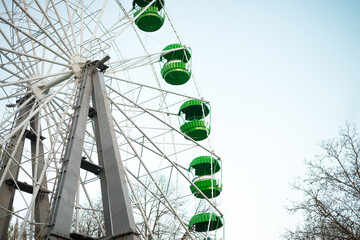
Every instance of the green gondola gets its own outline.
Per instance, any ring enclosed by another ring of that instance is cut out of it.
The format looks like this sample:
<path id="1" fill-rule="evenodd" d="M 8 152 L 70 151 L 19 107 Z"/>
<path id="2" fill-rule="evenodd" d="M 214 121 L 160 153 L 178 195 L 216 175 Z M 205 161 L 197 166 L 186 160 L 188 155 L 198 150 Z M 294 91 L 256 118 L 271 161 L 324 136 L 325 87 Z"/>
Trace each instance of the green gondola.
<path id="1" fill-rule="evenodd" d="M 181 132 L 185 134 L 188 137 L 196 141 L 200 141 L 206 139 L 209 135 L 211 130 L 211 126 L 205 118 L 210 114 L 210 106 L 206 103 L 199 100 L 189 100 L 181 105 L 179 112 L 179 116 L 183 117 L 183 123 L 180 128 Z"/>
<path id="2" fill-rule="evenodd" d="M 213 174 L 219 172 L 221 168 L 221 164 L 220 160 L 215 158 L 211 156 L 201 156 L 192 160 L 188 170 L 190 171 L 195 168 L 195 176 L 199 176 L 193 180 L 193 182 L 199 190 L 197 189 L 192 185 L 190 185 L 190 189 L 194 196 L 198 198 L 205 198 L 199 191 L 200 190 L 207 198 L 214 198 L 220 195 L 222 189 L 222 185 L 219 180 L 215 179 L 214 178 Z"/>
<path id="3" fill-rule="evenodd" d="M 191 54 L 190 51 L 180 44 L 171 44 L 163 49 L 163 53 L 160 59 L 165 59 L 168 61 L 164 65 L 161 70 L 161 74 L 164 79 L 168 83 L 172 85 L 181 85 L 186 83 L 190 79 L 191 75 L 190 67 L 188 62 L 191 58 Z"/>
<path id="4" fill-rule="evenodd" d="M 158 30 L 163 26 L 165 18 L 159 14 L 159 8 L 156 6 L 149 6 L 138 18 L 137 15 L 144 9 L 142 8 L 135 12 L 134 17 L 137 17 L 136 21 L 135 19 L 135 23 L 142 31 L 149 32 L 154 32 Z"/>
<path id="5" fill-rule="evenodd" d="M 214 213 L 200 213 L 202 214 L 198 214 L 192 217 L 189 223 L 189 227 L 194 226 L 195 226 L 195 231 L 198 232 L 203 232 L 212 231 L 221 228 L 223 225 L 222 218 L 216 214 Z"/>

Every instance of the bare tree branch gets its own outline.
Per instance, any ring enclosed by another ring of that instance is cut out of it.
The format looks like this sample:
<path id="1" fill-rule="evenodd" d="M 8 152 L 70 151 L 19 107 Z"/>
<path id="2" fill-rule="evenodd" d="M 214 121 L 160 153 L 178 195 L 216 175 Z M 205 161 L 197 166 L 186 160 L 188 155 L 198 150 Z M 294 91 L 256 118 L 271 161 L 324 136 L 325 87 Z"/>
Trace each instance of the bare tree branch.
<path id="1" fill-rule="evenodd" d="M 326 240 L 339 239 L 360 240 L 360 181 L 359 164 L 360 142 L 359 135 L 354 125 L 346 124 L 345 128 L 341 129 L 339 137 L 335 139 L 324 141 L 320 144 L 323 154 L 315 157 L 312 161 L 306 161 L 308 169 L 307 177 L 298 181 L 293 184 L 294 190 L 304 193 L 304 199 L 294 203 L 287 209 L 291 213 L 301 212 L 304 216 L 303 223 L 297 226 L 296 230 L 287 230 L 283 237 L 290 240 L 311 239 L 318 240 L 322 239 Z"/>

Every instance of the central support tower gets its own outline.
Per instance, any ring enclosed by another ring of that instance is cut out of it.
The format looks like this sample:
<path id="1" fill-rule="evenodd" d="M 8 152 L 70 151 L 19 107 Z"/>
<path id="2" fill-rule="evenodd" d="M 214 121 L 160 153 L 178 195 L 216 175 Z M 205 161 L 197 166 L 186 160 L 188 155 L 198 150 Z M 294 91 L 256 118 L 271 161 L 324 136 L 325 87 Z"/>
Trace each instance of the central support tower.
<path id="1" fill-rule="evenodd" d="M 86 64 L 80 85 L 71 128 L 67 141 L 66 150 L 63 159 L 61 174 L 50 216 L 47 239 L 70 239 L 70 233 L 77 189 L 76 184 L 79 180 L 86 127 L 88 119 L 90 106 L 90 98 L 92 98 L 92 106 L 91 117 L 94 122 L 94 130 L 99 162 L 101 169 L 99 176 L 100 176 L 106 236 L 104 239 L 136 240 L 140 239 L 137 232 L 125 179 L 125 175 L 116 139 L 112 117 L 110 110 L 108 98 L 102 72 L 106 69 L 103 59 L 102 61 Z"/>

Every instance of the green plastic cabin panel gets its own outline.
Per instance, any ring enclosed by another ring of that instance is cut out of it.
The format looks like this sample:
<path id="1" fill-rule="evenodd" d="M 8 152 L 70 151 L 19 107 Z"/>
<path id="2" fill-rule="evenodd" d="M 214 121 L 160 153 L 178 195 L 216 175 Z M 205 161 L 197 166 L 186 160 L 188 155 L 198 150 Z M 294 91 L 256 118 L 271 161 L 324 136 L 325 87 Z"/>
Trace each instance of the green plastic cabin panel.
<path id="1" fill-rule="evenodd" d="M 134 0 L 133 3 L 133 5 L 137 4 L 138 6 L 142 8 L 147 6 L 148 4 L 152 2 L 152 0 Z M 158 0 L 152 5 L 158 7 L 159 10 L 161 10 L 165 4 L 164 0 Z"/>
<path id="2" fill-rule="evenodd" d="M 206 126 L 205 121 L 201 120 L 193 120 L 195 121 L 187 122 L 180 127 L 181 132 L 185 134 L 187 136 L 195 141 L 200 141 L 206 139 L 210 133 L 211 128 Z"/>
<path id="3" fill-rule="evenodd" d="M 169 61 L 174 60 L 180 60 L 185 63 L 186 63 L 191 59 L 191 55 L 189 50 L 187 49 L 179 49 L 177 48 L 184 48 L 181 44 L 177 44 L 177 43 L 175 44 L 171 44 L 167 46 L 162 50 L 165 51 L 171 50 L 175 49 L 178 49 L 178 50 L 173 51 L 162 55 L 162 57 L 163 57 Z"/>
<path id="4" fill-rule="evenodd" d="M 152 32 L 156 31 L 160 29 L 164 23 L 165 18 L 161 16 L 160 16 L 158 7 L 154 6 L 150 6 L 135 20 L 135 24 L 143 31 L 148 32 Z M 134 18 L 135 17 L 144 9 L 140 9 L 134 14 Z"/>
<path id="5" fill-rule="evenodd" d="M 193 167 L 195 170 L 195 175 L 198 176 L 202 176 L 214 174 L 220 171 L 221 167 L 220 160 L 210 156 L 201 156 L 192 160 L 192 161 L 189 166 L 189 172 Z"/>
<path id="6" fill-rule="evenodd" d="M 204 193 L 204 195 L 208 198 L 214 198 L 220 195 L 220 194 L 222 190 L 222 185 L 220 185 L 216 179 L 207 179 L 205 180 L 199 180 L 193 183 Z M 202 194 L 192 185 L 190 187 L 191 192 L 193 193 L 195 197 L 200 198 L 204 198 Z"/>
<path id="7" fill-rule="evenodd" d="M 189 100 L 183 103 L 180 108 L 179 112 L 179 116 L 181 112 L 185 114 L 185 120 L 189 120 L 189 121 L 198 119 L 202 119 L 209 115 L 210 111 L 210 109 L 209 105 L 202 101 L 193 99 L 194 100 Z"/>
<path id="8" fill-rule="evenodd" d="M 195 225 L 195 231 L 198 232 L 203 232 L 212 231 L 221 228 L 223 225 L 222 219 L 217 214 L 213 213 L 200 213 L 202 214 L 198 214 L 192 217 L 189 223 L 189 227 Z"/>
<path id="9" fill-rule="evenodd" d="M 161 74 L 163 78 L 164 78 L 166 82 L 172 85 L 180 85 L 184 84 L 189 80 L 191 76 L 191 72 L 187 70 L 186 64 L 182 62 L 178 61 L 178 62 L 171 61 L 171 62 L 166 63 L 161 70 Z"/>

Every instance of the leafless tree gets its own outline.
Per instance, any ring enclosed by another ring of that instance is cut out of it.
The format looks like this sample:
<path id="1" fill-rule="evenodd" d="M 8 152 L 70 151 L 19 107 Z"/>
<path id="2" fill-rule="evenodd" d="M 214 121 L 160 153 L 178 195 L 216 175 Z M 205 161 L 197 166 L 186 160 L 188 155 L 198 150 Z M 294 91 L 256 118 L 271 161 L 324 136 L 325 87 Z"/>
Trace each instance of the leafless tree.
<path id="1" fill-rule="evenodd" d="M 153 186 L 153 182 L 149 177 L 138 183 L 135 189 L 135 193 L 143 209 L 148 226 L 145 223 L 144 219 L 140 216 L 140 212 L 135 203 L 135 199 L 133 194 L 130 195 L 130 198 L 133 203 L 133 207 L 136 219 L 138 230 L 142 233 L 140 237 L 144 240 L 186 240 L 190 239 L 187 233 L 165 200 L 164 196 Z M 193 215 L 209 211 L 210 207 L 205 200 L 197 201 L 196 206 L 192 206 L 189 210 L 189 205 L 188 198 L 182 197 L 191 194 L 188 188 L 189 194 L 183 192 L 187 189 L 179 188 L 164 176 L 160 176 L 157 180 L 159 186 L 162 190 L 170 203 L 177 213 L 181 220 L 187 225 Z M 76 227 L 75 213 L 73 218 L 72 234 L 77 234 L 88 237 L 99 238 L 103 237 L 100 225 L 104 228 L 104 218 L 102 208 L 102 201 L 100 195 L 97 199 L 93 199 L 91 208 L 90 203 L 84 202 L 79 206 L 78 231 L 75 231 Z M 10 225 L 8 233 L 8 240 L 14 240 L 18 238 L 19 226 L 18 220 Z M 194 226 L 188 230 L 201 239 L 205 239 L 203 234 L 194 232 Z M 21 239 L 27 239 L 28 236 L 31 236 L 31 231 L 27 227 Z"/>
<path id="2" fill-rule="evenodd" d="M 151 239 L 151 233 L 155 239 L 180 239 L 185 232 L 185 231 L 167 203 L 164 197 L 158 189 L 151 187 L 153 184 L 152 179 L 148 178 L 143 181 L 142 185 L 137 187 L 135 193 L 140 202 L 146 217 L 146 221 L 148 222 L 148 227 L 143 220 L 137 223 L 139 229 L 142 233 L 144 239 Z M 186 221 L 188 217 L 186 210 L 186 200 L 179 197 L 184 189 L 177 187 L 164 176 L 160 176 L 157 180 L 158 185 L 162 190 L 170 203 L 176 209 L 177 213 L 182 220 Z M 133 202 L 135 202 L 133 194 L 131 197 Z M 172 224 L 169 226 L 169 221 Z"/>
<path id="3" fill-rule="evenodd" d="M 15 223 L 10 223 L 8 230 L 7 239 L 8 240 L 16 240 L 18 236 L 19 226 L 18 220 L 17 219 Z"/>
<path id="4" fill-rule="evenodd" d="M 360 148 L 360 143 L 359 134 L 355 126 L 346 124 L 345 128 L 341 129 L 338 138 L 324 141 L 320 145 L 322 151 L 321 155 L 315 156 L 314 160 L 306 162 L 308 169 L 308 173 L 305 179 L 300 180 L 293 185 L 295 190 L 303 193 L 305 198 L 298 202 L 293 202 L 291 207 L 289 207 L 289 212 L 302 212 L 304 217 L 303 223 L 297 226 L 296 230 L 287 230 L 283 237 L 286 239 L 296 240 L 305 239 L 323 240 L 338 239 L 360 239 L 360 174 L 359 170 L 360 166 L 359 160 Z"/>
<path id="5" fill-rule="evenodd" d="M 99 197 L 93 201 L 93 207 L 92 209 L 89 203 L 83 203 L 80 207 L 78 223 L 78 233 L 82 235 L 91 237 L 98 238 L 102 236 L 100 225 L 101 224 L 104 228 L 104 218 L 102 209 L 102 205 L 101 198 Z M 75 232 L 76 226 L 75 215 L 74 213 L 74 218 L 72 228 L 73 232 Z M 100 220 L 100 224 L 99 223 Z"/>
<path id="6" fill-rule="evenodd" d="M 155 186 L 150 178 L 143 177 L 140 182 L 136 183 L 134 188 L 136 196 L 145 215 L 146 223 L 141 215 L 139 208 L 135 203 L 136 202 L 134 194 L 130 193 L 130 199 L 133 204 L 134 215 L 138 230 L 141 234 L 140 238 L 146 240 L 161 240 L 165 239 L 172 240 L 189 239 L 185 230 L 166 201 L 165 198 Z M 159 176 L 156 181 L 170 203 L 182 221 L 187 225 L 191 217 L 195 214 L 208 211 L 209 207 L 204 201 L 200 202 L 195 208 L 188 209 L 189 205 L 188 198 L 183 198 L 184 195 L 190 195 L 190 189 L 179 188 L 165 176 Z M 95 212 L 97 212 L 102 225 L 104 226 L 101 197 L 93 202 L 93 209 L 86 203 L 81 204 L 81 210 L 80 208 L 78 234 L 86 236 L 98 238 L 102 236 L 99 224 L 95 217 Z M 73 230 L 75 230 L 75 221 L 74 219 Z M 184 193 L 187 189 L 189 193 Z"/>
<path id="7" fill-rule="evenodd" d="M 15 222 L 11 222 L 8 229 L 8 232 L 6 240 L 17 240 L 19 238 L 19 234 L 21 222 L 20 224 L 17 218 Z M 27 240 L 30 231 L 29 226 L 27 226 L 22 234 L 20 239 L 25 240 Z"/>

